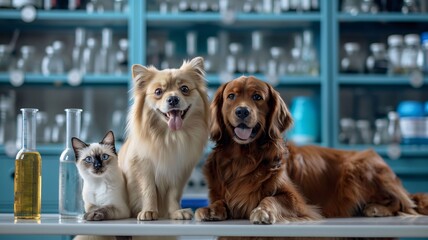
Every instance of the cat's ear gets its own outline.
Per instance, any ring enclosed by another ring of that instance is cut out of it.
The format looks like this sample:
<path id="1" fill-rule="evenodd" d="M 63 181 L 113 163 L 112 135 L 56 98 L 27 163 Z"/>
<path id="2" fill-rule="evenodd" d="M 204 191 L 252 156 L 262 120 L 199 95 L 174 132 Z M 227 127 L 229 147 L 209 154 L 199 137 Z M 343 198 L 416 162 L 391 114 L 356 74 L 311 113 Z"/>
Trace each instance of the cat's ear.
<path id="1" fill-rule="evenodd" d="M 115 144 L 115 140 L 114 135 L 112 131 L 109 131 L 104 137 L 102 141 L 101 140 L 100 144 L 109 145 L 111 146 L 115 154 L 116 154 Z"/>
<path id="2" fill-rule="evenodd" d="M 134 80 L 134 92 L 136 93 L 140 92 L 144 90 L 146 86 L 148 81 L 153 78 L 153 77 L 156 73 L 158 71 L 155 67 L 151 66 L 147 67 L 137 64 L 135 64 L 131 67 L 133 82 Z"/>
<path id="3" fill-rule="evenodd" d="M 87 144 L 79 139 L 75 137 L 72 137 L 72 144 L 74 152 L 76 157 L 76 162 L 79 158 L 80 150 L 89 146 L 89 144 Z"/>

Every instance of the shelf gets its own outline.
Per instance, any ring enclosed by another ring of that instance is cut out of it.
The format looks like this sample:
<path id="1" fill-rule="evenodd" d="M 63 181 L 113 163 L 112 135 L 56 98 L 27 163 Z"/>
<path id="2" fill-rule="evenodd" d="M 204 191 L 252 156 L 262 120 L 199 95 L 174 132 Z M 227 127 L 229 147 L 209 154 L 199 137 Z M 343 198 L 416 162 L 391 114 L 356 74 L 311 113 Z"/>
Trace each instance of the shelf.
<path id="1" fill-rule="evenodd" d="M 426 145 L 400 145 L 401 153 L 401 157 L 428 157 L 428 146 Z M 384 146 L 366 145 L 346 145 L 340 144 L 336 146 L 336 148 L 346 150 L 360 151 L 362 150 L 373 149 L 379 154 L 383 156 L 387 156 L 388 152 L 388 146 L 382 145 Z"/>
<path id="2" fill-rule="evenodd" d="M 87 222 L 73 219 L 60 219 L 58 215 L 52 214 L 42 214 L 41 221 L 31 220 L 14 220 L 13 214 L 0 214 L 0 234 L 51 235 L 88 235 L 161 236 L 235 236 L 292 237 L 428 237 L 428 217 L 424 216 L 418 217 L 358 218 L 325 219 L 317 221 L 308 221 L 285 223 L 279 223 L 271 225 L 255 225 L 246 220 L 236 220 L 205 222 L 197 222 L 193 220 L 173 220 L 139 221 L 132 219 Z"/>
<path id="3" fill-rule="evenodd" d="M 403 75 L 397 76 L 393 76 L 378 74 L 377 75 L 373 74 L 339 74 L 338 79 L 338 83 L 343 84 L 347 84 L 351 85 L 355 84 L 374 85 L 407 85 L 411 86 L 410 81 L 410 76 Z M 423 78 L 424 85 L 428 84 L 428 78 L 427 76 Z"/>
<path id="4" fill-rule="evenodd" d="M 73 24 L 74 25 L 98 25 L 102 26 L 109 25 L 121 25 L 126 26 L 128 22 L 129 14 L 120 12 L 106 11 L 102 13 L 88 13 L 83 10 L 70 11 L 72 10 L 37 10 L 37 13 L 35 21 L 36 23 L 40 21 L 45 22 L 50 22 L 56 26 L 60 25 L 61 26 Z M 0 19 L 5 20 L 15 21 L 19 21 L 20 23 L 25 24 L 22 20 L 21 16 L 21 12 L 18 10 L 0 10 Z M 0 25 L 7 24 L 8 21 L 5 21 Z"/>
<path id="5" fill-rule="evenodd" d="M 103 84 L 120 85 L 124 85 L 128 84 L 129 79 L 128 75 L 116 75 L 112 74 L 110 75 L 87 75 L 83 77 L 82 82 L 83 85 L 94 85 Z M 26 74 L 24 78 L 24 84 L 53 84 L 58 85 L 67 84 L 67 75 L 63 74 L 57 75 L 53 75 L 45 76 L 41 74 Z M 10 80 L 9 74 L 5 73 L 0 73 L 0 84 L 6 84 L 4 83 L 10 84 Z"/>
<path id="6" fill-rule="evenodd" d="M 428 22 L 428 18 L 426 14 L 424 13 L 414 13 L 410 14 L 394 13 L 384 13 L 380 12 L 382 13 L 373 14 L 361 13 L 362 14 L 353 15 L 346 13 L 339 13 L 338 16 L 338 20 L 342 22 Z"/>
<path id="7" fill-rule="evenodd" d="M 279 86 L 300 85 L 316 85 L 321 84 L 321 77 L 315 76 L 281 76 L 279 79 Z M 212 86 L 219 85 L 223 83 L 224 83 L 217 74 L 207 74 L 206 77 L 207 80 L 209 85 L 214 85 Z M 266 76 L 262 74 L 234 74 L 231 78 L 230 80 L 237 78 L 241 76 L 253 76 L 261 80 L 265 80 Z"/>
<path id="8" fill-rule="evenodd" d="M 244 13 L 236 13 L 233 23 L 258 23 L 256 24 L 265 23 L 270 23 L 291 24 L 294 22 L 317 22 L 321 21 L 321 14 L 318 12 L 308 12 L 303 13 L 296 13 L 274 14 L 266 14 Z M 174 13 L 162 14 L 158 12 L 148 12 L 146 15 L 147 25 L 158 25 L 167 24 L 169 26 L 181 23 L 222 23 L 224 19 L 220 13 Z M 226 25 L 230 24 L 232 23 L 223 23 Z"/>

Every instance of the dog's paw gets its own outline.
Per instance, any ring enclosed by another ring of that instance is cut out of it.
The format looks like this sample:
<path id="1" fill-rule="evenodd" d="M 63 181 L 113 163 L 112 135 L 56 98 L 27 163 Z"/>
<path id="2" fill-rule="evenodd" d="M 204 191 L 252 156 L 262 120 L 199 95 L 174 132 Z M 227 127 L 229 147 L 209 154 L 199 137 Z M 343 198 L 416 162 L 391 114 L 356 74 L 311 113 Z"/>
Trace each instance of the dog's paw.
<path id="1" fill-rule="evenodd" d="M 91 211 L 84 214 L 84 220 L 91 221 L 98 221 L 105 220 L 106 217 L 104 211 L 100 211 L 97 209 L 98 210 Z"/>
<path id="2" fill-rule="evenodd" d="M 185 208 L 187 209 L 180 209 L 175 211 L 171 213 L 170 214 L 170 218 L 174 220 L 191 220 L 193 217 L 193 211 L 189 208 Z"/>
<path id="3" fill-rule="evenodd" d="M 142 211 L 138 214 L 137 219 L 137 220 L 144 221 L 148 221 L 157 220 L 158 218 L 158 212 L 156 211 Z"/>
<path id="4" fill-rule="evenodd" d="M 393 216 L 393 214 L 387 207 L 377 204 L 367 204 L 363 210 L 364 216 L 371 217 L 382 217 Z"/>
<path id="5" fill-rule="evenodd" d="M 207 207 L 203 207 L 205 208 L 200 208 L 196 210 L 195 215 L 195 219 L 198 221 L 218 221 L 225 220 L 227 217 L 226 213 L 226 209 L 219 209 Z"/>
<path id="6" fill-rule="evenodd" d="M 276 222 L 275 216 L 272 213 L 272 212 L 260 207 L 256 207 L 251 213 L 250 217 L 250 221 L 254 224 L 272 224 Z"/>

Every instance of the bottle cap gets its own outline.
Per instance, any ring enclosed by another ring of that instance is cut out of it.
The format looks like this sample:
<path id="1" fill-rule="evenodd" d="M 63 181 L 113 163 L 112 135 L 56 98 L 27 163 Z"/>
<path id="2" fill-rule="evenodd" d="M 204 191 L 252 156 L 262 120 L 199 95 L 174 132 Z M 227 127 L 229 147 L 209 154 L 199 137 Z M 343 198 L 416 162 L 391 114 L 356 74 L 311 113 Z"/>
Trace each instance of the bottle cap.
<path id="1" fill-rule="evenodd" d="M 390 35 L 388 38 L 388 45 L 391 46 L 401 46 L 403 43 L 403 37 L 400 35 Z"/>
<path id="2" fill-rule="evenodd" d="M 418 45 L 420 44 L 420 40 L 419 35 L 415 34 L 407 34 L 406 36 L 405 34 L 404 40 L 406 45 Z"/>

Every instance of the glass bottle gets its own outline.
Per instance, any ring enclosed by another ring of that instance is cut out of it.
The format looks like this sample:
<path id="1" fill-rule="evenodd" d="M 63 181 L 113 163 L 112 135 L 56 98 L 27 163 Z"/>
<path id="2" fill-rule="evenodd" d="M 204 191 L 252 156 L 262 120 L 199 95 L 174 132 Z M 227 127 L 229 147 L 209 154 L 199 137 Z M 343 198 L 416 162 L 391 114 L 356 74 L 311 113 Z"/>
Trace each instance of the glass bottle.
<path id="1" fill-rule="evenodd" d="M 46 53 L 42 60 L 41 69 L 43 75 L 49 75 L 53 73 L 53 57 L 54 51 L 52 46 L 47 46 L 45 51 Z"/>
<path id="2" fill-rule="evenodd" d="M 81 109 L 65 109 L 66 115 L 66 145 L 60 157 L 59 178 L 59 214 L 63 217 L 74 217 L 81 218 L 84 212 L 84 205 L 82 197 L 82 193 L 83 181 L 78 172 L 76 165 L 76 158 L 72 147 L 71 138 L 74 137 L 79 137 L 81 124 Z"/>
<path id="3" fill-rule="evenodd" d="M 354 15 L 358 14 L 358 13 L 360 9 L 358 3 L 360 3 L 356 0 L 343 0 L 342 3 L 342 8 L 341 6 L 342 12 L 348 13 Z"/>
<path id="4" fill-rule="evenodd" d="M 207 56 L 205 60 L 205 68 L 206 72 L 210 73 L 214 73 L 218 71 L 219 69 L 219 57 L 218 59 L 219 53 L 219 42 L 217 37 L 209 37 L 207 40 Z"/>
<path id="5" fill-rule="evenodd" d="M 376 119 L 375 121 L 375 125 L 376 129 L 373 138 L 373 143 L 376 145 L 380 145 L 387 144 L 389 143 L 388 126 L 388 121 L 385 119 Z"/>
<path id="6" fill-rule="evenodd" d="M 372 142 L 372 133 L 370 125 L 370 122 L 367 120 L 358 120 L 356 121 L 356 125 L 358 136 L 358 143 L 367 144 L 371 144 Z"/>
<path id="7" fill-rule="evenodd" d="M 283 49 L 279 47 L 271 47 L 270 50 L 271 55 L 271 59 L 268 60 L 266 72 L 266 81 L 275 86 L 279 83 L 279 76 L 284 74 L 281 70 L 281 62 L 283 53 Z"/>
<path id="8" fill-rule="evenodd" d="M 263 46 L 263 36 L 261 32 L 259 31 L 254 31 L 251 36 L 252 42 L 251 41 L 252 48 L 252 52 L 251 50 L 250 56 L 247 61 L 247 65 L 246 69 L 249 74 L 255 74 L 263 72 L 266 70 L 266 59 L 264 55 Z"/>
<path id="9" fill-rule="evenodd" d="M 378 12 L 379 10 L 379 8 L 376 2 L 372 0 L 362 0 L 360 6 L 361 11 L 364 13 L 370 13 L 374 14 Z"/>
<path id="10" fill-rule="evenodd" d="M 9 70 L 10 61 L 12 56 L 11 53 L 10 47 L 8 45 L 0 44 L 0 72 L 5 72 Z"/>
<path id="11" fill-rule="evenodd" d="M 170 41 L 166 41 L 165 46 L 165 52 L 163 60 L 161 62 L 161 69 L 174 68 L 176 68 L 178 65 L 178 60 L 175 59 L 176 54 L 175 49 L 175 44 L 173 41 L 169 40 Z"/>
<path id="12" fill-rule="evenodd" d="M 116 53 L 116 73 L 119 74 L 126 74 L 128 71 L 128 49 L 129 45 L 128 40 L 129 39 L 124 38 L 120 39 L 118 44 L 119 48 L 119 49 Z"/>
<path id="13" fill-rule="evenodd" d="M 41 184 L 42 178 L 41 174 L 42 164 L 42 160 L 40 154 L 36 149 L 36 118 L 38 109 L 30 108 L 21 108 L 22 116 L 22 147 L 17 154 L 15 162 L 14 194 L 14 213 L 15 219 L 40 219 L 41 207 Z"/>
<path id="14" fill-rule="evenodd" d="M 17 60 L 16 65 L 16 69 L 21 71 L 25 73 L 33 73 L 37 72 L 37 64 L 34 63 L 35 59 L 35 47 L 26 45 L 22 46 L 20 50 L 21 54 L 20 58 Z"/>
<path id="15" fill-rule="evenodd" d="M 85 29 L 81 28 L 77 28 L 75 32 L 75 45 L 72 52 L 72 69 L 74 69 L 79 70 L 80 68 L 81 62 L 83 57 L 82 57 L 84 49 L 85 49 L 86 33 Z"/>
<path id="16" fill-rule="evenodd" d="M 225 68 L 228 73 L 240 73 L 245 72 L 245 60 L 242 56 L 242 45 L 239 43 L 233 42 L 229 44 L 229 49 L 230 55 L 227 56 L 226 61 L 226 68 Z M 242 68 L 242 65 L 244 65 L 244 68 Z"/>
<path id="17" fill-rule="evenodd" d="M 357 135 L 356 131 L 355 120 L 350 118 L 343 118 L 341 119 L 340 120 L 340 130 L 339 139 L 340 143 L 352 145 L 357 143 Z"/>
<path id="18" fill-rule="evenodd" d="M 428 75 L 428 32 L 423 32 L 421 36 L 422 42 L 422 54 L 423 58 L 422 65 L 422 70 L 424 73 L 424 74 Z"/>
<path id="19" fill-rule="evenodd" d="M 360 44 L 359 44 L 355 42 L 349 42 L 344 44 L 345 56 L 342 58 L 341 63 L 341 69 L 343 73 L 362 73 L 364 68 L 364 60 L 360 52 Z"/>
<path id="20" fill-rule="evenodd" d="M 95 71 L 95 55 L 97 43 L 96 39 L 92 38 L 88 38 L 86 46 L 83 52 L 83 58 L 81 62 L 81 67 L 80 67 L 82 75 L 83 74 L 93 74 Z"/>
<path id="21" fill-rule="evenodd" d="M 413 0 L 403 0 L 402 9 L 401 7 L 401 12 L 405 14 L 412 13 L 420 12 L 419 6 L 417 1 Z"/>
<path id="22" fill-rule="evenodd" d="M 186 57 L 190 59 L 196 56 L 197 52 L 197 33 L 193 31 L 189 31 L 186 35 L 186 51 L 187 55 Z"/>
<path id="23" fill-rule="evenodd" d="M 388 134 L 390 141 L 391 144 L 400 144 L 401 142 L 401 133 L 400 129 L 399 116 L 397 112 L 391 111 L 388 114 L 388 121 L 389 119 L 388 128 Z"/>
<path id="24" fill-rule="evenodd" d="M 390 74 L 401 74 L 402 72 L 401 59 L 403 44 L 403 37 L 400 35 L 390 35 L 388 38 L 388 57 L 389 61 L 388 72 Z"/>
<path id="25" fill-rule="evenodd" d="M 409 34 L 404 37 L 405 46 L 402 53 L 401 58 L 401 65 L 403 69 L 404 73 L 411 73 L 415 70 L 419 70 L 419 68 L 418 59 L 421 54 L 421 51 L 419 35 L 415 34 Z"/>
<path id="26" fill-rule="evenodd" d="M 66 72 L 66 67 L 68 60 L 67 62 L 66 57 L 63 52 L 64 50 L 64 43 L 61 41 L 54 41 L 52 45 L 53 50 L 52 63 L 52 73 L 57 74 L 62 74 Z"/>
<path id="27" fill-rule="evenodd" d="M 303 44 L 301 52 L 302 66 L 302 73 L 308 75 L 314 76 L 318 76 L 319 74 L 319 67 L 316 50 L 314 48 L 313 39 L 313 35 L 312 31 L 306 29 L 303 33 Z"/>
<path id="28" fill-rule="evenodd" d="M 102 31 L 102 38 L 101 47 L 99 52 L 97 61 L 95 62 L 99 65 L 96 65 L 95 69 L 97 73 L 105 74 L 108 73 L 113 73 L 115 69 L 114 66 L 115 66 L 114 55 L 112 45 L 113 37 L 112 33 L 112 29 L 108 28 L 104 28 Z"/>
<path id="29" fill-rule="evenodd" d="M 388 59 L 386 55 L 386 53 L 385 44 L 381 43 L 373 43 L 370 45 L 370 49 L 372 53 L 367 59 L 366 62 L 366 67 L 368 72 L 371 73 L 386 74 L 388 70 Z"/>

